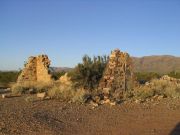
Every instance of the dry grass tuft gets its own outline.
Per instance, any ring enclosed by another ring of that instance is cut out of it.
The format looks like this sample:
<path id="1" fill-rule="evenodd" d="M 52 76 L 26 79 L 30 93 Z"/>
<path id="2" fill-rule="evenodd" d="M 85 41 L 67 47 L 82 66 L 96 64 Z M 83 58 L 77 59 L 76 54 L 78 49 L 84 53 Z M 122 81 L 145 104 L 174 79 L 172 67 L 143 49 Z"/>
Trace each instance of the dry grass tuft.
<path id="1" fill-rule="evenodd" d="M 53 88 L 53 82 L 46 83 L 44 82 L 26 82 L 22 83 L 18 83 L 13 85 L 12 88 L 12 93 L 15 94 L 23 94 L 28 93 L 31 88 L 35 93 L 42 92 L 47 92 L 52 86 Z"/>
<path id="2" fill-rule="evenodd" d="M 65 101 L 78 102 L 82 102 L 80 103 L 86 102 L 86 98 L 90 95 L 90 96 L 97 95 L 98 93 L 96 90 L 87 92 L 86 90 L 79 88 L 74 87 L 74 86 L 71 82 L 70 84 L 62 83 L 58 81 L 49 83 L 37 82 L 21 83 L 15 84 L 12 88 L 13 95 L 14 94 L 24 94 L 29 92 L 33 90 L 35 93 L 42 92 L 46 92 L 48 96 L 52 99 L 59 99 Z M 164 97 L 175 98 L 180 98 L 180 84 L 172 81 L 157 79 L 155 79 L 150 82 L 150 83 L 145 85 L 141 85 L 140 87 L 135 88 L 135 90 L 133 91 L 128 91 L 124 93 L 123 94 L 123 99 L 135 98 L 136 99 L 144 100 L 158 96 Z"/>
<path id="3" fill-rule="evenodd" d="M 150 98 L 156 95 L 161 95 L 166 97 L 175 98 L 180 98 L 180 84 L 177 84 L 177 83 L 166 80 L 161 80 L 155 79 L 151 81 L 149 85 L 144 85 L 138 88 L 136 88 L 134 94 L 136 98 L 145 99 Z"/>
<path id="4" fill-rule="evenodd" d="M 56 85 L 48 90 L 48 96 L 50 96 L 52 98 L 56 99 L 60 99 L 64 101 L 81 102 L 85 102 L 85 98 L 87 93 L 86 93 L 84 89 L 75 89 L 72 85 L 60 84 L 56 84 Z"/>
<path id="5" fill-rule="evenodd" d="M 24 94 L 28 93 L 33 90 L 34 93 L 45 92 L 47 92 L 47 94 L 50 98 L 63 100 L 63 101 L 80 102 L 85 102 L 85 98 L 87 93 L 84 89 L 75 89 L 72 84 L 68 84 L 61 83 L 57 81 L 58 82 L 43 83 L 45 82 L 34 82 L 18 83 L 14 85 L 13 85 L 12 89 L 12 93 L 15 94 Z M 30 98 L 26 99 L 29 100 L 29 99 Z"/>

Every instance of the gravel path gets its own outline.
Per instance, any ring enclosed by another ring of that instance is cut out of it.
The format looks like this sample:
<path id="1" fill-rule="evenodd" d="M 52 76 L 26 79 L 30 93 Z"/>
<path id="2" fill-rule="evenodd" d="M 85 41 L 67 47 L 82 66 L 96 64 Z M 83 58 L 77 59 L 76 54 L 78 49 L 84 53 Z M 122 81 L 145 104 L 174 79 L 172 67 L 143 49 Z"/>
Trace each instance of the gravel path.
<path id="1" fill-rule="evenodd" d="M 103 105 L 96 108 L 92 110 L 92 106 L 72 103 L 68 103 L 62 102 L 55 100 L 50 100 L 31 102 L 26 102 L 25 99 L 28 96 L 19 97 L 11 98 L 4 99 L 0 98 L 0 135 L 38 135 L 104 135 L 168 135 L 171 133 L 174 135 L 180 135 L 180 126 L 176 126 L 180 123 L 180 100 L 165 99 L 159 102 L 154 102 L 150 104 L 140 104 L 127 102 L 116 106 Z M 172 131 L 176 127 L 176 129 L 173 133 Z"/>

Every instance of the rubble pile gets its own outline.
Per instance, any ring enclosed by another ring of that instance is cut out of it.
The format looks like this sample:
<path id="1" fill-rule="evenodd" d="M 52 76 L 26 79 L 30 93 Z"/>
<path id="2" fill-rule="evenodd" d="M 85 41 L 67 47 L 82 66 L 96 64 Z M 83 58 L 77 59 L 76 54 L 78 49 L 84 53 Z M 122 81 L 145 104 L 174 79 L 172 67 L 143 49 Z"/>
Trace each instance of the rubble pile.
<path id="1" fill-rule="evenodd" d="M 180 83 L 180 79 L 172 78 L 174 77 L 170 77 L 167 75 L 165 75 L 161 77 L 160 80 L 165 80 L 176 83 Z"/>
<path id="2" fill-rule="evenodd" d="M 180 79 L 172 78 L 174 77 L 170 77 L 167 75 L 162 76 L 160 79 L 157 80 L 162 81 L 160 80 L 165 81 L 166 81 L 173 84 L 179 85 L 180 83 Z M 150 82 L 147 82 L 146 81 L 145 86 L 147 86 L 151 88 L 153 85 L 154 87 L 154 83 L 152 79 Z"/>

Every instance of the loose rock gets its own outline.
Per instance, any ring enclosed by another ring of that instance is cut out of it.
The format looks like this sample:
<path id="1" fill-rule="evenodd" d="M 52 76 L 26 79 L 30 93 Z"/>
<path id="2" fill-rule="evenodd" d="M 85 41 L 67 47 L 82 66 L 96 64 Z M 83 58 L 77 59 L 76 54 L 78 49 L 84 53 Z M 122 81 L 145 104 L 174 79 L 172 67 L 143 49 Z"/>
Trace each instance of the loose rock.
<path id="1" fill-rule="evenodd" d="M 44 93 L 37 93 L 37 97 L 41 99 L 45 99 L 46 95 L 46 92 L 42 92 Z"/>

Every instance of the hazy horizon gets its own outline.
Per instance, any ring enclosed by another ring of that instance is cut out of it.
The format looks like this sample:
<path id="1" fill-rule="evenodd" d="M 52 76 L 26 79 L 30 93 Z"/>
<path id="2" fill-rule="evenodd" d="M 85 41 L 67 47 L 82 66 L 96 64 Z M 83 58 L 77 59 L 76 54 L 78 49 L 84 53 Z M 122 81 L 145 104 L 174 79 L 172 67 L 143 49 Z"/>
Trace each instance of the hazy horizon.
<path id="1" fill-rule="evenodd" d="M 51 61 L 53 67 L 74 67 L 81 59 L 84 54 L 87 54 L 91 56 L 98 55 L 110 54 L 111 50 L 118 48 L 123 51 L 127 52 L 132 56 L 139 57 L 153 55 L 167 55 L 180 56 L 179 52 L 180 48 L 180 0 L 153 0 L 149 1 L 139 0 L 136 1 L 130 0 L 95 1 L 96 0 L 86 1 L 80 0 L 74 1 L 70 0 L 66 1 L 48 0 L 27 1 L 19 0 L 1 0 L 0 5 L 0 70 L 16 70 L 23 67 L 24 62 L 29 58 L 27 57 L 42 54 L 47 54 Z"/>

